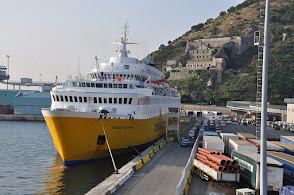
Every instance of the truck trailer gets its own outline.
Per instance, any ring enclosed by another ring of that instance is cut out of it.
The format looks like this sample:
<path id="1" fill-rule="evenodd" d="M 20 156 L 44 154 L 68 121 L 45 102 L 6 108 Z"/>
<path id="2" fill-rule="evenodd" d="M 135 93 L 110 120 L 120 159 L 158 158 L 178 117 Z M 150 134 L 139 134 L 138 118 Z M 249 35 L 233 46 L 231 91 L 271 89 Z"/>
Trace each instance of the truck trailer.
<path id="1" fill-rule="evenodd" d="M 281 142 L 285 142 L 294 144 L 294 136 L 281 136 L 280 139 Z"/>
<path id="2" fill-rule="evenodd" d="M 285 142 L 275 141 L 270 141 L 270 142 L 280 146 L 284 148 L 286 153 L 292 155 L 294 155 L 294 144 Z"/>
<path id="3" fill-rule="evenodd" d="M 248 151 L 241 151 L 233 150 L 232 153 L 232 159 L 236 160 L 239 162 L 240 170 L 240 181 L 243 183 L 248 185 L 252 187 L 256 190 L 260 190 L 260 155 L 257 153 L 252 152 Z M 271 158 L 267 157 L 267 174 L 268 190 L 271 191 L 278 191 L 282 188 L 283 184 L 283 176 L 284 168 L 283 164 L 278 161 Z"/>
<path id="4" fill-rule="evenodd" d="M 239 138 L 236 134 L 232 133 L 219 133 L 219 134 L 225 145 L 224 151 L 227 155 L 229 152 L 229 140 L 238 140 Z"/>
<path id="5" fill-rule="evenodd" d="M 278 161 L 284 165 L 284 177 L 285 179 L 284 184 L 289 185 L 293 185 L 294 183 L 294 156 L 285 153 L 270 151 L 267 152 L 268 157 L 269 157 Z"/>
<path id="6" fill-rule="evenodd" d="M 210 148 L 218 151 L 224 153 L 224 143 L 220 137 L 216 136 L 203 136 L 203 148 Z"/>

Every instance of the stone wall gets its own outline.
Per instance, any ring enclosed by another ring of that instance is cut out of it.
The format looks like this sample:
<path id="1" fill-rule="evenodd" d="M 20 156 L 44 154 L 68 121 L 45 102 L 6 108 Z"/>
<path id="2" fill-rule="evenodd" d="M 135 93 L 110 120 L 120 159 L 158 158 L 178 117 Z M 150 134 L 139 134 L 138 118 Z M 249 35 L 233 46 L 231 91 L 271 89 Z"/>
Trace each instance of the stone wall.
<path id="1" fill-rule="evenodd" d="M 197 75 L 197 73 L 195 72 L 193 72 L 186 70 L 178 72 L 170 72 L 170 75 L 169 80 L 175 80 L 182 79 L 190 77 Z"/>

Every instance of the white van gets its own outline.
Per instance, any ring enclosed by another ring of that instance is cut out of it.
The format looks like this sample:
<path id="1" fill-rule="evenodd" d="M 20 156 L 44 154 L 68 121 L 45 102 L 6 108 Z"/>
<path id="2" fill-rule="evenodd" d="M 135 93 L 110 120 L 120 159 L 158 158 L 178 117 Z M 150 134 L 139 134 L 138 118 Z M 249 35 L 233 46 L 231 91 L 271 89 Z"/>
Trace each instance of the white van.
<path id="1" fill-rule="evenodd" d="M 190 138 L 194 138 L 195 136 L 195 130 L 190 130 L 188 136 Z"/>
<path id="2" fill-rule="evenodd" d="M 226 125 L 225 121 L 221 121 L 221 127 L 225 127 Z"/>

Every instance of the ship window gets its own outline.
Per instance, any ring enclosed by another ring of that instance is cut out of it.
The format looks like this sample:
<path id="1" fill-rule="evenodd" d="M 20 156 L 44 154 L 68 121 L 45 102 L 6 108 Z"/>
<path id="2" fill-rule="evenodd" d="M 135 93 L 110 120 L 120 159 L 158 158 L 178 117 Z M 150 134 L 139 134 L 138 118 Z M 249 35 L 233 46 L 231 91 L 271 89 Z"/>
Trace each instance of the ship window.
<path id="1" fill-rule="evenodd" d="M 108 100 L 109 104 L 112 104 L 112 98 L 109 98 Z"/>
<path id="2" fill-rule="evenodd" d="M 114 104 L 117 104 L 117 98 L 114 98 Z"/>
<path id="3" fill-rule="evenodd" d="M 127 84 L 123 84 L 123 88 L 127 88 Z"/>
<path id="4" fill-rule="evenodd" d="M 129 69 L 129 65 L 124 65 L 124 69 Z"/>
<path id="5" fill-rule="evenodd" d="M 130 84 L 130 89 L 134 89 L 134 85 L 132 84 Z"/>
<path id="6" fill-rule="evenodd" d="M 111 83 L 108 84 L 110 89 L 111 87 L 112 89 L 112 84 Z"/>
<path id="7" fill-rule="evenodd" d="M 59 97 L 60 96 L 56 95 L 56 100 L 59 101 Z"/>
<path id="8" fill-rule="evenodd" d="M 86 83 L 86 86 L 89 87 L 90 87 L 90 83 Z"/>
<path id="9" fill-rule="evenodd" d="M 78 102 L 77 96 L 74 96 L 75 103 L 76 102 Z"/>
<path id="10" fill-rule="evenodd" d="M 132 102 L 132 98 L 129 99 L 129 104 L 133 103 Z"/>
<path id="11" fill-rule="evenodd" d="M 111 75 L 109 73 L 108 75 L 108 79 L 111 79 Z"/>
<path id="12" fill-rule="evenodd" d="M 119 84 L 119 88 L 121 89 L 122 88 L 122 84 Z"/>
<path id="13" fill-rule="evenodd" d="M 60 96 L 60 101 L 64 101 L 63 98 L 63 96 Z"/>
<path id="14" fill-rule="evenodd" d="M 94 103 L 97 103 L 97 99 L 98 98 L 94 97 Z"/>
<path id="15" fill-rule="evenodd" d="M 127 104 L 127 98 L 124 98 L 124 104 Z"/>
<path id="16" fill-rule="evenodd" d="M 65 96 L 65 101 L 68 102 L 68 96 Z"/>
<path id="17" fill-rule="evenodd" d="M 79 97 L 79 102 L 82 102 L 82 97 Z"/>
<path id="18" fill-rule="evenodd" d="M 115 75 L 113 73 L 113 79 L 115 79 Z"/>
<path id="19" fill-rule="evenodd" d="M 107 83 L 104 83 L 104 88 L 108 88 L 107 85 Z"/>
<path id="20" fill-rule="evenodd" d="M 99 135 L 97 141 L 97 145 L 104 145 L 106 140 L 105 137 L 105 135 Z"/>
<path id="21" fill-rule="evenodd" d="M 122 104 L 122 98 L 119 98 L 119 104 Z"/>
<path id="22" fill-rule="evenodd" d="M 53 100 L 56 101 L 55 97 L 56 96 L 52 95 Z"/>
<path id="23" fill-rule="evenodd" d="M 100 96 L 99 98 L 99 102 L 101 105 L 102 101 L 102 98 Z"/>
<path id="24" fill-rule="evenodd" d="M 81 83 L 82 85 L 82 87 L 86 87 L 86 84 L 85 83 Z"/>
<path id="25" fill-rule="evenodd" d="M 73 102 L 73 100 L 72 96 L 69 96 L 70 103 L 71 102 Z"/>
<path id="26" fill-rule="evenodd" d="M 117 88 L 117 84 L 113 84 L 113 88 Z"/>
<path id="27" fill-rule="evenodd" d="M 87 100 L 87 97 L 84 97 L 84 101 L 86 104 Z"/>
<path id="28" fill-rule="evenodd" d="M 95 83 L 91 83 L 91 87 L 95 87 Z"/>
<path id="29" fill-rule="evenodd" d="M 107 104 L 107 99 L 108 98 L 104 97 L 104 104 Z"/>
<path id="30" fill-rule="evenodd" d="M 73 82 L 73 87 L 78 87 L 77 83 L 75 82 Z"/>

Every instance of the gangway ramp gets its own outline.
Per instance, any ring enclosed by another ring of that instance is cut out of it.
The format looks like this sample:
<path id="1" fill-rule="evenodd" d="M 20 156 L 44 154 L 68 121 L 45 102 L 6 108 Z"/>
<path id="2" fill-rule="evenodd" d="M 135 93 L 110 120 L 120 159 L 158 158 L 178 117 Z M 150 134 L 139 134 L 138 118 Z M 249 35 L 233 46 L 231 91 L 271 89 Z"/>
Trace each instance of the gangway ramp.
<path id="1" fill-rule="evenodd" d="M 155 194 L 165 195 L 175 194 L 178 183 L 181 177 L 182 172 L 186 164 L 191 152 L 191 147 L 181 147 L 178 141 L 168 142 L 167 145 L 157 152 L 149 162 L 144 165 L 141 169 L 134 173 L 114 194 L 139 195 L 146 195 Z"/>

